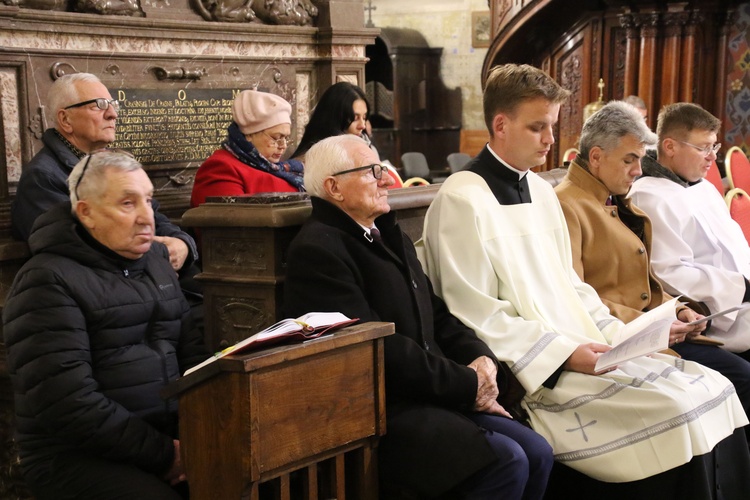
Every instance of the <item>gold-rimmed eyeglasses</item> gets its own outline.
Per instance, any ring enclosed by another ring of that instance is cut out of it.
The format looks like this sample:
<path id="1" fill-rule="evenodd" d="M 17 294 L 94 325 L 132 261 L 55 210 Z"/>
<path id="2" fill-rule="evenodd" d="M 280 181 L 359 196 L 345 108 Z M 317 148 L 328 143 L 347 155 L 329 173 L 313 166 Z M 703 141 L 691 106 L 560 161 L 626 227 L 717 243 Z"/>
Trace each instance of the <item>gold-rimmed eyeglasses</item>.
<path id="1" fill-rule="evenodd" d="M 346 170 L 338 172 L 331 175 L 337 176 L 349 173 L 370 169 L 374 178 L 379 181 L 382 177 L 383 173 L 388 171 L 388 167 L 386 165 L 378 164 L 372 164 L 364 166 Z"/>
<path id="2" fill-rule="evenodd" d="M 127 155 L 131 158 L 135 158 L 133 154 L 128 151 L 120 149 L 116 149 L 102 148 L 103 149 L 98 149 L 89 153 L 80 175 L 76 181 L 76 184 L 74 188 L 74 192 L 76 196 L 76 198 L 80 198 L 78 191 L 79 186 L 89 166 L 89 164 L 93 156 L 100 153 L 115 153 Z"/>
<path id="3" fill-rule="evenodd" d="M 81 107 L 86 105 L 95 103 L 98 109 L 106 111 L 111 105 L 115 111 L 119 111 L 119 101 L 115 99 L 95 98 L 68 106 L 64 108 L 65 110 L 73 108 Z"/>
<path id="4" fill-rule="evenodd" d="M 264 130 L 260 132 L 273 141 L 277 147 L 286 149 L 288 147 L 294 144 L 294 141 L 288 136 L 281 136 L 277 138 L 273 137 Z"/>
<path id="5" fill-rule="evenodd" d="M 689 146 L 701 152 L 705 156 L 709 156 L 712 152 L 717 155 L 721 147 L 721 143 L 716 143 L 712 145 L 703 147 L 699 146 L 677 139 L 675 139 L 676 141 Z"/>

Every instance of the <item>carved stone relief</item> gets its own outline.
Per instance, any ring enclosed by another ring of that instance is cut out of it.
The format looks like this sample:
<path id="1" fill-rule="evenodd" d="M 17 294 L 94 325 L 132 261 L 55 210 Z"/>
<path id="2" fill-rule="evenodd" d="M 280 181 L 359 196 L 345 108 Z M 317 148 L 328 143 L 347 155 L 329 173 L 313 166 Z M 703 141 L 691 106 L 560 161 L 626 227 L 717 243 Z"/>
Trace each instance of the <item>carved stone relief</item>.
<path id="1" fill-rule="evenodd" d="M 318 9 L 311 0 L 190 0 L 192 8 L 207 21 L 244 23 L 253 22 L 275 25 L 291 25 L 306 26 L 311 25 L 318 14 Z M 1 0 L 7 5 L 39 10 L 68 11 L 106 15 L 116 15 L 138 17 L 146 17 L 140 0 Z"/>
<path id="2" fill-rule="evenodd" d="M 297 25 L 302 26 L 311 25 L 318 12 L 317 7 L 309 0 L 193 0 L 193 5 L 196 11 L 205 19 L 209 21 L 230 22 L 248 22 L 255 21 L 277 25 Z"/>
<path id="3" fill-rule="evenodd" d="M 5 140 L 5 149 L 6 157 L 4 158 L 7 170 L 7 177 L 9 181 L 17 181 L 20 176 L 22 162 L 21 157 L 20 121 L 19 112 L 18 93 L 16 71 L 12 68 L 0 68 L 0 113 L 2 113 L 3 136 Z"/>
<path id="4" fill-rule="evenodd" d="M 76 12 L 81 12 L 108 15 L 117 15 L 139 17 L 145 17 L 145 14 L 141 7 L 140 0 L 74 0 L 73 10 Z"/>
<path id="5" fill-rule="evenodd" d="M 297 98 L 296 119 L 296 128 L 297 130 L 296 137 L 301 138 L 304 132 L 304 129 L 309 120 L 311 111 L 310 108 L 310 85 L 311 77 L 310 73 L 304 72 L 300 72 L 296 74 L 296 94 Z"/>

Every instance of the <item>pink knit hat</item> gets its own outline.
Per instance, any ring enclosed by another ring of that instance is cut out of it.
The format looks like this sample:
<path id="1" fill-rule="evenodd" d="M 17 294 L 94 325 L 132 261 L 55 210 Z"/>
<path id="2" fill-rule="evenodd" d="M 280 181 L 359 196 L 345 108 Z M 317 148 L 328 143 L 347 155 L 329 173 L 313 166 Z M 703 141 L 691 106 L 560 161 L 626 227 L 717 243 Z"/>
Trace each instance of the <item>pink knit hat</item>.
<path id="1" fill-rule="evenodd" d="M 283 98 L 274 94 L 252 90 L 244 90 L 234 100 L 232 112 L 234 121 L 238 124 L 240 131 L 245 135 L 256 133 L 280 124 L 291 124 L 291 105 Z"/>

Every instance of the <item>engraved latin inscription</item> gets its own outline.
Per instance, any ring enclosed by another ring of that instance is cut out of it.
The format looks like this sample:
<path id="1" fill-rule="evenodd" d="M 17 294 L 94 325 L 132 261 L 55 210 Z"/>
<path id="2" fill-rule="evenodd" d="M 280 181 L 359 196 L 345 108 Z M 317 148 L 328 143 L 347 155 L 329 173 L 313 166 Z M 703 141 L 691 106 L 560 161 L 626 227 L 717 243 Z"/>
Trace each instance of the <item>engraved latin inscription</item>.
<path id="1" fill-rule="evenodd" d="M 242 89 L 188 89 L 166 90 L 142 89 L 116 89 L 112 95 L 121 103 L 117 124 L 117 139 L 114 147 L 130 151 L 143 164 L 153 164 L 179 162 L 201 162 L 213 153 L 226 137 L 226 130 L 232 119 L 231 106 L 235 97 Z"/>

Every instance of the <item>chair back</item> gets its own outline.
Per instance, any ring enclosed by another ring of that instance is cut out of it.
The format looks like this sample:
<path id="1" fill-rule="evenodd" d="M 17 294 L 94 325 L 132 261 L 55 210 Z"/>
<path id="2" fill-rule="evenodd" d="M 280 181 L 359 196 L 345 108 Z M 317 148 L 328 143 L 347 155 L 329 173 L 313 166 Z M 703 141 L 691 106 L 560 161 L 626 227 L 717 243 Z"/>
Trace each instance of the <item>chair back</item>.
<path id="1" fill-rule="evenodd" d="M 447 160 L 451 173 L 455 173 L 464 169 L 468 163 L 471 159 L 470 155 L 460 152 L 455 152 L 447 155 Z"/>
<path id="2" fill-rule="evenodd" d="M 706 180 L 712 183 L 723 197 L 725 195 L 725 191 L 724 186 L 718 166 L 715 159 L 714 159 L 708 172 L 706 178 Z"/>
<path id="3" fill-rule="evenodd" d="M 734 221 L 738 223 L 747 241 L 750 245 L 750 197 L 742 188 L 734 188 L 728 192 L 725 198 L 731 216 Z"/>
<path id="4" fill-rule="evenodd" d="M 387 172 L 391 177 L 395 183 L 388 187 L 388 189 L 393 189 L 405 187 L 403 181 L 398 173 L 395 168 L 389 165 Z"/>
<path id="5" fill-rule="evenodd" d="M 735 146 L 728 150 L 725 159 L 725 167 L 730 190 L 736 188 L 740 188 L 750 193 L 750 162 L 744 152 L 739 147 Z"/>
<path id="6" fill-rule="evenodd" d="M 401 159 L 403 169 L 406 178 L 419 177 L 426 178 L 430 178 L 430 171 L 428 163 L 424 154 L 420 152 L 407 152 L 402 154 Z"/>
<path id="7" fill-rule="evenodd" d="M 563 162 L 572 162 L 575 158 L 580 152 L 577 148 L 568 148 L 564 153 L 562 159 L 563 157 Z"/>
<path id="8" fill-rule="evenodd" d="M 404 182 L 403 187 L 423 186 L 428 185 L 431 183 L 427 180 L 421 177 L 411 177 Z"/>

